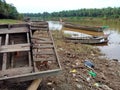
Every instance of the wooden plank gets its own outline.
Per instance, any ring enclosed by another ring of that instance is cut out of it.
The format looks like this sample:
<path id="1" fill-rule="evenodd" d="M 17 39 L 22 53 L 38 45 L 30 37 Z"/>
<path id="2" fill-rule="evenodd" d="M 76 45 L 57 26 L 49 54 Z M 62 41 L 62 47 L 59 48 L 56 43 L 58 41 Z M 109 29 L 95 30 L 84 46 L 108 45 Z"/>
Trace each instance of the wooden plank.
<path id="1" fill-rule="evenodd" d="M 37 24 L 41 25 L 48 24 L 48 22 L 42 21 L 32 21 L 31 24 Z"/>
<path id="2" fill-rule="evenodd" d="M 29 64 L 29 66 L 32 66 L 31 58 L 31 54 L 29 50 L 28 54 Z"/>
<path id="3" fill-rule="evenodd" d="M 6 34 L 5 46 L 6 45 L 8 45 L 9 41 L 9 34 Z"/>
<path id="4" fill-rule="evenodd" d="M 1 46 L 0 53 L 10 52 L 23 51 L 29 51 L 30 49 L 30 44 L 26 43 L 28 44 L 19 44 L 11 45 Z"/>
<path id="5" fill-rule="evenodd" d="M 0 46 L 1 48 L 2 41 L 2 37 L 0 37 Z"/>
<path id="6" fill-rule="evenodd" d="M 25 33 L 30 31 L 26 28 L 14 28 L 12 29 L 0 29 L 0 34 L 6 34 L 19 33 Z"/>
<path id="7" fill-rule="evenodd" d="M 14 53 L 12 53 L 11 60 L 11 66 L 13 69 L 14 65 Z M 14 41 L 12 41 L 12 46 L 14 43 Z"/>
<path id="8" fill-rule="evenodd" d="M 47 28 L 48 26 L 48 24 L 42 24 L 44 25 L 37 24 L 39 25 L 35 24 L 31 24 L 31 27 L 42 28 Z"/>
<path id="9" fill-rule="evenodd" d="M 6 70 L 7 57 L 7 53 L 3 53 L 3 58 L 2 69 L 3 71 Z"/>
<path id="10" fill-rule="evenodd" d="M 54 55 L 54 52 L 52 51 L 43 51 L 39 52 L 33 52 L 33 55 Z"/>
<path id="11" fill-rule="evenodd" d="M 34 58 L 35 63 L 36 62 L 41 61 L 43 62 L 44 61 L 55 61 L 56 59 L 56 58 L 52 56 L 53 57 L 45 58 Z"/>
<path id="12" fill-rule="evenodd" d="M 6 70 L 6 64 L 7 64 L 7 53 L 3 53 L 3 63 L 2 63 L 2 70 Z M 6 34 L 6 39 L 5 39 L 5 46 L 8 45 L 9 42 L 9 34 Z M 2 47 L 2 46 L 1 46 Z M 2 48 L 1 48 L 2 49 Z"/>
<path id="13" fill-rule="evenodd" d="M 46 41 L 50 41 L 50 38 L 43 38 L 31 37 L 31 39 L 40 40 Z"/>
<path id="14" fill-rule="evenodd" d="M 31 54 L 29 50 L 28 54 L 29 64 L 30 67 L 32 65 L 31 58 Z M 30 43 L 29 33 L 27 33 L 27 42 Z"/>
<path id="15" fill-rule="evenodd" d="M 49 29 L 45 28 L 40 28 L 32 27 L 29 29 L 34 30 L 38 30 L 47 31 Z"/>
<path id="16" fill-rule="evenodd" d="M 32 40 L 32 43 L 43 44 L 53 44 L 53 42 L 51 41 L 42 41 L 36 40 Z"/>
<path id="17" fill-rule="evenodd" d="M 33 46 L 33 48 L 37 48 L 42 49 L 54 48 L 54 46 L 53 45 L 50 45 L 46 46 Z"/>
<path id="18" fill-rule="evenodd" d="M 27 89 L 28 90 L 37 90 L 39 86 L 42 81 L 41 77 L 40 79 L 38 79 L 34 80 L 31 84 Z"/>
<path id="19" fill-rule="evenodd" d="M 8 76 L 8 77 L 16 75 L 20 75 L 30 73 L 33 71 L 33 67 L 18 67 L 20 68 L 15 68 L 9 69 L 2 71 L 0 71 L 0 77 Z"/>

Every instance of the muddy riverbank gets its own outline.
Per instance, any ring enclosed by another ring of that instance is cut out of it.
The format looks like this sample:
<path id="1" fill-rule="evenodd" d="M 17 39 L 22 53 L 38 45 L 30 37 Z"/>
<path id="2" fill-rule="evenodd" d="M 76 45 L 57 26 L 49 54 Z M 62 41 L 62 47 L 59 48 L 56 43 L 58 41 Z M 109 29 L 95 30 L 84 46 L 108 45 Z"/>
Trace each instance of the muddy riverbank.
<path id="1" fill-rule="evenodd" d="M 60 33 L 59 31 L 53 32 L 56 34 L 53 34 L 57 48 L 58 53 L 62 66 L 63 70 L 61 74 L 55 77 L 47 78 L 46 86 L 56 89 L 54 90 L 119 90 L 120 88 L 120 78 L 119 80 L 120 74 L 120 63 L 117 61 L 109 60 L 105 58 L 101 58 L 101 56 L 104 56 L 100 51 L 98 48 L 94 48 L 94 47 L 88 45 L 80 44 L 67 43 L 61 38 Z M 93 69 L 93 70 L 97 75 L 97 76 L 88 80 L 89 75 L 88 72 L 92 69 L 90 69 L 84 65 L 84 62 L 86 59 L 91 61 L 95 66 Z M 48 84 L 51 83 L 51 85 Z"/>
<path id="2" fill-rule="evenodd" d="M 53 76 L 45 78 L 43 78 L 43 80 L 38 89 L 39 90 L 120 90 L 120 78 L 119 80 L 120 74 L 120 64 L 118 61 L 110 60 L 109 60 L 105 58 L 101 58 L 101 56 L 104 56 L 100 51 L 98 48 L 88 45 L 80 44 L 66 43 L 62 37 L 60 31 L 52 31 L 55 43 L 55 44 L 57 47 L 57 51 L 59 56 L 60 62 L 62 66 L 62 71 L 60 75 Z M 31 80 L 30 82 L 26 82 L 12 85 L 10 84 L 7 86 L 0 86 L 0 90 L 26 90 L 26 89 L 30 84 Z M 85 60 L 89 60 L 90 61 L 94 64 L 94 68 L 92 69 L 89 68 L 85 66 L 84 62 Z M 94 77 L 90 77 L 89 72 L 91 69 L 97 75 Z"/>

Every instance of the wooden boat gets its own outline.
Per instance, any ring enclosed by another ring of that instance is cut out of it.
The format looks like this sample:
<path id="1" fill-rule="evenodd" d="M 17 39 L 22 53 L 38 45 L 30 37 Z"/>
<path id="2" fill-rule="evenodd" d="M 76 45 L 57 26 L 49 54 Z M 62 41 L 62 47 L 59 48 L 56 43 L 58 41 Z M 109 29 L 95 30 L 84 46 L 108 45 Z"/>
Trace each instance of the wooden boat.
<path id="1" fill-rule="evenodd" d="M 61 67 L 59 61 L 54 44 L 52 36 L 48 27 L 48 23 L 46 22 L 31 22 L 31 24 L 14 24 L 8 25 L 10 24 L 4 24 L 0 25 L 0 82 L 10 82 L 14 83 L 15 82 L 19 82 L 37 79 L 42 77 L 47 76 L 53 75 L 58 73 L 61 71 Z M 39 34 L 37 33 L 38 37 L 34 34 L 36 31 L 40 31 Z M 48 64 L 48 60 L 49 61 L 51 62 L 49 66 Z M 45 34 L 44 35 L 44 36 L 41 35 Z M 47 28 L 46 26 L 47 24 Z M 49 38 L 48 36 L 49 34 Z"/>
<path id="2" fill-rule="evenodd" d="M 64 37 L 65 41 L 68 42 L 78 43 L 85 44 L 98 44 L 107 43 L 108 41 L 107 37 L 109 36 L 94 36 L 92 37 Z"/>
<path id="3" fill-rule="evenodd" d="M 75 29 L 86 30 L 90 31 L 101 32 L 106 28 L 108 28 L 108 26 L 86 26 L 75 24 L 63 22 L 63 26 L 67 28 L 71 28 Z"/>

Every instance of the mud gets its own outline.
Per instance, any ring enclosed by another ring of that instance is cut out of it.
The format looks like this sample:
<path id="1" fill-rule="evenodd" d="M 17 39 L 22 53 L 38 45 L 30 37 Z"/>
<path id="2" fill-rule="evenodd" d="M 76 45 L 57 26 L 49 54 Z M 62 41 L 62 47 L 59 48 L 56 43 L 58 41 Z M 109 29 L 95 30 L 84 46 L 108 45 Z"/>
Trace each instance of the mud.
<path id="1" fill-rule="evenodd" d="M 119 62 L 115 60 L 109 60 L 103 57 L 105 55 L 101 53 L 99 49 L 90 45 L 80 44 L 66 43 L 63 38 L 62 40 L 61 33 L 62 32 L 54 31 L 53 30 L 53 34 L 56 46 L 57 46 L 57 51 L 59 56 L 60 62 L 62 66 L 62 71 L 60 75 L 53 76 L 44 78 L 43 79 L 38 89 L 39 90 L 120 90 L 120 62 Z M 7 86 L 4 85 L 0 86 L 0 90 L 26 90 L 26 88 L 30 85 L 31 81 L 27 82 L 23 82 L 18 84 L 10 84 Z M 85 60 L 88 60 L 92 62 L 95 66 L 95 67 L 91 69 L 85 66 L 84 63 Z M 91 76 L 87 73 L 91 70 L 93 71 L 98 75 L 95 77 L 89 77 Z M 102 55 L 102 59 L 101 57 Z"/>

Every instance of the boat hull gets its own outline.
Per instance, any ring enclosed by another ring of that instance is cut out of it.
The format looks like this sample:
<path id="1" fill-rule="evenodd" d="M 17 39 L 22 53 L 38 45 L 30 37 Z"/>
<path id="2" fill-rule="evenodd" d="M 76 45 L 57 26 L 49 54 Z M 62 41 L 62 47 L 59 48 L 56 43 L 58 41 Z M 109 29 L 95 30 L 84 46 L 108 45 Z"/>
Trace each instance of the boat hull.
<path id="1" fill-rule="evenodd" d="M 75 24 L 67 23 L 63 23 L 63 26 L 67 28 L 70 28 L 77 29 L 90 31 L 101 32 L 105 29 L 99 26 L 84 26 Z"/>

